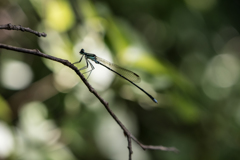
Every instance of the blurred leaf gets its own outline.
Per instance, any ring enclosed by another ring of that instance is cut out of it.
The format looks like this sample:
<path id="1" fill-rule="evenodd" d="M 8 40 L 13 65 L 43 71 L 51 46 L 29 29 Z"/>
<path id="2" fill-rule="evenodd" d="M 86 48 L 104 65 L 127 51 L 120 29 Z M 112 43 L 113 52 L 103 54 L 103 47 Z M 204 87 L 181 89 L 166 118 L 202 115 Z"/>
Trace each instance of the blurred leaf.
<path id="1" fill-rule="evenodd" d="M 10 122 L 11 118 L 11 112 L 10 107 L 6 101 L 5 101 L 1 95 L 0 96 L 0 107 L 1 105 L 0 110 L 0 119 L 4 120 L 2 121 Z"/>

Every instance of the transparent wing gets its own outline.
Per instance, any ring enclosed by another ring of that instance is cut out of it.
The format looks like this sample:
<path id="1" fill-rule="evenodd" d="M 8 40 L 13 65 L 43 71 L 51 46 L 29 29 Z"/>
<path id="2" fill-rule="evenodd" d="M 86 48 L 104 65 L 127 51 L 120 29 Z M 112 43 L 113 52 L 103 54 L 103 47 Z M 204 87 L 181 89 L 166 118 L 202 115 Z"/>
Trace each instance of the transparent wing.
<path id="1" fill-rule="evenodd" d="M 131 81 L 137 83 L 139 83 L 141 80 L 140 76 L 133 72 L 129 70 L 123 68 L 117 65 L 107 61 L 108 60 L 105 60 L 99 57 L 96 57 L 96 60 L 102 63 L 113 70 L 117 72 Z"/>

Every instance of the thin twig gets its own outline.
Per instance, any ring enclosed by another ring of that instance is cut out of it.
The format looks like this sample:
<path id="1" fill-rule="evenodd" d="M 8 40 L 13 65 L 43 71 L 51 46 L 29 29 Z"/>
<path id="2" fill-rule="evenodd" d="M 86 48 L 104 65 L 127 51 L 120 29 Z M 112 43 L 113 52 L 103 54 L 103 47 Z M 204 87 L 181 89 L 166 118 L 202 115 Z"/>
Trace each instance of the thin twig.
<path id="1" fill-rule="evenodd" d="M 131 160 L 132 154 L 133 154 L 131 141 L 131 137 L 127 136 L 128 145 L 129 155 L 129 160 Z M 126 136 L 126 133 L 125 134 Z"/>
<path id="2" fill-rule="evenodd" d="M 24 31 L 32 33 L 38 36 L 39 37 L 46 37 L 47 35 L 47 34 L 43 32 L 43 33 L 38 32 L 31 29 L 27 27 L 23 27 L 19 25 L 13 25 L 10 23 L 5 25 L 0 25 L 0 29 L 15 30 L 20 30 L 24 32 Z"/>
<path id="3" fill-rule="evenodd" d="M 140 145 L 143 150 L 148 150 L 146 149 L 153 150 L 170 151 L 174 152 L 178 152 L 178 150 L 174 147 L 155 146 L 149 145 L 144 145 L 137 140 L 127 129 L 121 122 L 114 113 L 113 113 L 108 104 L 93 88 L 88 82 L 85 78 L 80 72 L 78 68 L 76 67 L 71 63 L 67 60 L 66 60 L 48 55 L 43 53 L 36 49 L 29 49 L 12 46 L 3 44 L 0 43 L 0 48 L 11 50 L 19 52 L 27 53 L 28 54 L 32 54 L 37 56 L 42 57 L 61 63 L 66 66 L 67 66 L 75 71 L 76 73 L 81 79 L 87 87 L 91 93 L 93 93 L 99 100 L 104 106 L 105 108 L 108 112 L 123 130 L 126 137 L 127 137 L 129 154 L 129 160 L 133 159 L 132 158 L 133 151 L 132 150 L 132 145 L 131 140 L 133 140 L 138 144 Z M 12 29 L 26 31 L 33 33 L 39 36 L 44 36 L 45 38 L 46 34 L 44 33 L 40 33 L 24 27 L 7 24 L 7 25 L 0 26 L 0 29 Z"/>

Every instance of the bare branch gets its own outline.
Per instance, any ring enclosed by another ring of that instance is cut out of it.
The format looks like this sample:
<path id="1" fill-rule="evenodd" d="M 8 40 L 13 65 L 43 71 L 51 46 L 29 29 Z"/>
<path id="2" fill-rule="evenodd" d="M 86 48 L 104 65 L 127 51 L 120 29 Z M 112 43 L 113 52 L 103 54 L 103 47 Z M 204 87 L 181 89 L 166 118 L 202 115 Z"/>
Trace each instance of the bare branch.
<path id="1" fill-rule="evenodd" d="M 156 146 L 148 145 L 144 145 L 137 140 L 127 129 L 112 111 L 109 106 L 108 102 L 105 101 L 94 89 L 88 82 L 80 72 L 78 68 L 74 66 L 75 65 L 71 63 L 67 60 L 66 60 L 48 55 L 43 53 L 36 49 L 29 49 L 12 46 L 3 44 L 0 43 L 0 48 L 30 54 L 45 58 L 61 63 L 66 66 L 67 66 L 75 71 L 76 73 L 81 79 L 87 87 L 91 93 L 93 93 L 99 100 L 103 105 L 108 112 L 122 129 L 126 137 L 127 137 L 129 154 L 129 160 L 133 159 L 132 158 L 133 151 L 132 150 L 132 145 L 131 140 L 133 140 L 139 145 L 140 145 L 143 150 L 148 150 L 146 149 L 153 150 L 170 151 L 174 152 L 178 152 L 177 148 L 172 147 Z M 4 25 L 0 26 L 0 29 L 7 29 L 12 30 L 10 29 L 26 31 L 32 33 L 33 33 L 40 37 L 41 36 L 45 37 L 47 35 L 44 33 L 40 33 L 32 30 L 28 28 L 24 28 L 24 27 L 7 24 L 8 25 Z"/>
<path id="2" fill-rule="evenodd" d="M 47 34 L 43 32 L 43 33 L 38 32 L 31 29 L 27 27 L 23 27 L 19 25 L 17 26 L 18 25 L 13 25 L 9 23 L 9 24 L 4 25 L 0 25 L 0 29 L 15 30 L 20 30 L 24 32 L 24 31 L 32 33 L 38 36 L 38 37 L 42 37 L 40 36 L 45 37 L 47 36 Z"/>

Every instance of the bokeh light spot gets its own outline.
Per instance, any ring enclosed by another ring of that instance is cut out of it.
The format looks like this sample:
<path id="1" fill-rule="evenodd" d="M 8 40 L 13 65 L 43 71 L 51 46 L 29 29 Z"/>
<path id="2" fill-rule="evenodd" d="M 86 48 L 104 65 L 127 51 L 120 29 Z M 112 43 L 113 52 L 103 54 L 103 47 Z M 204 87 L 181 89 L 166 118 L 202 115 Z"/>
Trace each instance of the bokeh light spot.
<path id="1" fill-rule="evenodd" d="M 9 155 L 13 149 L 13 139 L 12 134 L 8 127 L 7 126 L 7 125 L 2 122 L 0 122 L 0 150 L 1 160 L 3 157 L 3 159 L 8 156 L 9 156 Z"/>
<path id="2" fill-rule="evenodd" d="M 33 76 L 33 74 L 31 68 L 26 64 L 22 62 L 18 61 L 10 61 L 5 63 L 4 62 L 1 76 L 1 81 L 3 86 L 9 89 L 17 90 L 22 89 L 26 87 L 31 83 Z"/>
<path id="3" fill-rule="evenodd" d="M 204 76 L 202 80 L 202 87 L 205 93 L 205 94 L 214 99 L 222 98 L 227 96 L 230 92 L 231 87 L 235 84 L 236 84 L 239 78 L 239 71 L 240 71 L 239 67 L 239 62 L 236 57 L 230 54 L 222 54 L 213 58 L 209 64 L 207 68 Z"/>
<path id="4" fill-rule="evenodd" d="M 47 19 L 47 24 L 55 30 L 61 31 L 65 31 L 69 29 L 74 23 L 74 16 L 72 12 L 71 8 L 68 3 L 67 1 L 50 1 L 47 6 L 47 13 L 46 11 Z"/>

